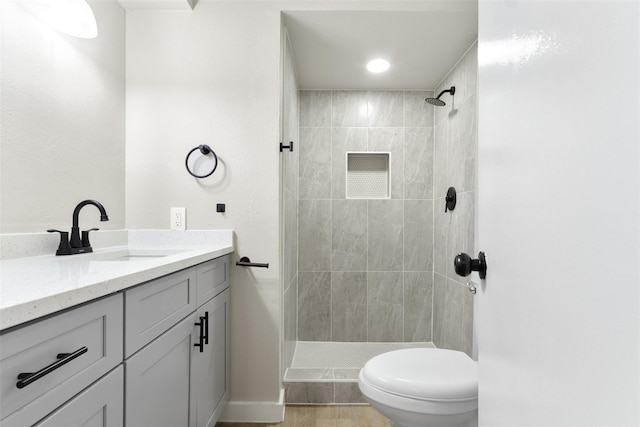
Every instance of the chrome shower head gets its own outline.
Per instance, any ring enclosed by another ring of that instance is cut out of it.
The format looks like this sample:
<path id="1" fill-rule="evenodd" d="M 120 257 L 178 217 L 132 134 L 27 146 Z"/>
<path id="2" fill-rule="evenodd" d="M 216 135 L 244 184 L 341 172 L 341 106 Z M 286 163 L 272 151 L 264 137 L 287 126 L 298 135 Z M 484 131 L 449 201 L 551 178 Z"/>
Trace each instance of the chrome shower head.
<path id="1" fill-rule="evenodd" d="M 443 94 L 448 92 L 453 96 L 455 93 L 455 86 L 452 86 L 450 89 L 444 90 L 436 97 L 438 98 L 426 98 L 425 101 L 426 102 L 432 105 L 437 106 L 444 106 L 447 104 L 443 101 L 439 99 Z"/>

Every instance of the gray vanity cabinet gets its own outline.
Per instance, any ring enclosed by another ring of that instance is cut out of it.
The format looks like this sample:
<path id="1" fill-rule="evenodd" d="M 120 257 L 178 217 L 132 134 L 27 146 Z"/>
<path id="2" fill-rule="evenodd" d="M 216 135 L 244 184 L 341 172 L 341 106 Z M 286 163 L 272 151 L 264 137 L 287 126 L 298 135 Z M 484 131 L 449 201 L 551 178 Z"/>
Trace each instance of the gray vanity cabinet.
<path id="1" fill-rule="evenodd" d="M 124 376 L 124 368 L 120 366 L 91 386 L 33 427 L 122 427 L 124 411 L 122 395 Z"/>
<path id="2" fill-rule="evenodd" d="M 137 313 L 126 318 L 125 335 L 131 333 L 140 338 L 143 332 L 153 327 L 158 336 L 139 349 L 132 344 L 125 347 L 125 352 L 132 355 L 125 360 L 126 373 L 125 390 L 125 426 L 130 427 L 162 426 L 214 427 L 228 399 L 229 382 L 228 377 L 229 302 L 228 267 L 229 257 L 225 256 L 161 279 L 157 288 L 155 281 L 141 285 L 125 292 L 125 313 Z M 155 325 L 166 323 L 164 319 L 183 309 L 195 294 L 200 297 L 197 309 L 166 331 L 160 331 Z M 129 339 L 125 336 L 125 343 L 136 342 L 138 346 L 146 343 L 147 339 Z M 129 321 L 144 322 L 149 318 L 154 320 L 144 327 Z M 177 297 L 167 298 L 162 295 L 166 292 Z"/>
<path id="3" fill-rule="evenodd" d="M 229 348 L 227 344 L 229 333 L 229 290 L 227 289 L 200 307 L 197 313 L 198 319 L 208 319 L 209 324 L 207 338 L 202 352 L 194 346 L 193 358 L 194 370 L 197 374 L 193 376 L 192 388 L 192 395 L 195 399 L 196 421 L 196 427 L 213 427 L 218 420 L 228 398 L 229 380 L 227 368 L 229 359 Z"/>

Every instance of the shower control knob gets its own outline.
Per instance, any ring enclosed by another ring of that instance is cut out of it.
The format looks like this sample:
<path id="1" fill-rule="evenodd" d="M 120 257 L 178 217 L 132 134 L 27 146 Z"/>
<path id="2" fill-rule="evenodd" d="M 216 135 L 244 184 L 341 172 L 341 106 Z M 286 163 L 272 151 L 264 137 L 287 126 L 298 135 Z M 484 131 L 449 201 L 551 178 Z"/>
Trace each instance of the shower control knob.
<path id="1" fill-rule="evenodd" d="M 454 266 L 456 274 L 465 277 L 469 275 L 473 271 L 478 271 L 480 279 L 485 279 L 487 267 L 486 260 L 484 252 L 479 252 L 478 259 L 472 259 L 469 255 L 465 253 L 461 253 L 456 256 L 454 260 Z"/>

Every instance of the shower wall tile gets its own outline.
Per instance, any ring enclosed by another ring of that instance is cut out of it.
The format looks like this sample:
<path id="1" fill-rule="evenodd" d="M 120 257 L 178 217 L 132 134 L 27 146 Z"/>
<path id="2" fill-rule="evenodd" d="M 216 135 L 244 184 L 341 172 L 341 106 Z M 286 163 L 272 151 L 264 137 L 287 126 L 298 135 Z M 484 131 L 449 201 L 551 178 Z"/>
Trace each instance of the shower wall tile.
<path id="1" fill-rule="evenodd" d="M 446 275 L 448 270 L 448 264 L 453 262 L 453 258 L 449 258 L 448 245 L 448 234 L 450 229 L 450 225 L 454 211 L 445 212 L 445 198 L 440 198 L 435 200 L 434 201 L 434 237 L 433 241 L 434 265 L 434 271 L 439 274 Z"/>
<path id="2" fill-rule="evenodd" d="M 464 60 L 465 78 L 465 94 L 469 97 L 477 93 L 477 85 L 478 75 L 477 71 L 478 67 L 478 45 L 476 41 L 469 50 Z"/>
<path id="3" fill-rule="evenodd" d="M 475 225 L 475 192 L 467 192 L 457 194 L 457 203 L 454 211 L 450 212 L 451 219 L 447 235 L 447 242 L 448 254 L 446 262 L 446 274 L 450 279 L 466 283 L 466 279 L 456 274 L 454 269 L 453 260 L 458 253 L 464 252 L 475 257 L 475 243 L 474 239 Z"/>
<path id="4" fill-rule="evenodd" d="M 404 271 L 433 271 L 433 200 L 404 200 Z"/>
<path id="5" fill-rule="evenodd" d="M 285 255 L 284 260 L 284 266 L 283 270 L 285 287 L 289 285 L 297 273 L 298 265 L 298 206 L 297 197 L 289 191 L 285 191 L 284 194 L 285 205 L 283 210 L 284 214 L 284 246 L 283 250 Z"/>
<path id="6" fill-rule="evenodd" d="M 434 275 L 433 298 L 433 343 L 439 348 L 444 348 L 445 340 L 445 317 L 447 306 L 447 288 L 448 280 L 445 276 L 435 273 Z"/>
<path id="7" fill-rule="evenodd" d="M 433 168 L 434 172 L 434 185 L 433 190 L 434 198 L 444 198 L 450 185 L 447 181 L 447 157 L 449 141 L 449 120 L 445 120 L 438 123 L 435 128 L 434 155 L 434 164 Z"/>
<path id="8" fill-rule="evenodd" d="M 459 107 L 456 114 L 452 116 L 449 122 L 449 140 L 447 156 L 447 170 L 446 175 L 447 185 L 455 187 L 457 191 L 461 192 L 475 190 L 476 139 L 477 127 L 476 114 L 477 110 L 476 103 L 476 96 L 472 95 L 464 104 Z"/>
<path id="9" fill-rule="evenodd" d="M 368 200 L 368 271 L 402 271 L 403 265 L 403 200 Z"/>
<path id="10" fill-rule="evenodd" d="M 298 339 L 304 341 L 330 341 L 331 337 L 331 272 L 300 272 L 298 295 L 298 314 L 299 320 Z"/>
<path id="11" fill-rule="evenodd" d="M 296 277 L 285 291 L 283 297 L 283 301 L 284 305 L 283 309 L 284 315 L 284 340 L 283 359 L 285 367 L 291 366 L 295 350 L 295 346 L 297 335 L 297 324 L 296 326 L 297 312 L 296 296 L 297 288 L 297 278 Z"/>
<path id="12" fill-rule="evenodd" d="M 331 217 L 332 226 L 331 239 L 332 245 L 331 249 L 332 271 L 366 271 L 368 250 L 367 245 L 368 236 L 367 231 L 367 200 L 332 200 L 332 207 Z"/>
<path id="13" fill-rule="evenodd" d="M 462 341 L 463 296 L 465 292 L 469 293 L 464 286 L 454 281 L 449 279 L 448 283 L 444 286 L 446 287 L 444 318 L 444 337 L 443 348 L 461 350 L 463 346 Z"/>
<path id="14" fill-rule="evenodd" d="M 302 199 L 331 199 L 332 154 L 331 128 L 300 128 L 299 173 L 299 197 Z"/>
<path id="15" fill-rule="evenodd" d="M 331 271 L 331 200 L 299 200 L 299 271 Z"/>
<path id="16" fill-rule="evenodd" d="M 392 199 L 399 199 L 403 198 L 403 176 L 404 172 L 403 145 L 403 128 L 369 128 L 368 133 L 368 151 L 383 152 L 390 152 L 390 195 Z"/>
<path id="17" fill-rule="evenodd" d="M 299 123 L 300 127 L 331 127 L 331 93 L 328 91 L 303 91 L 298 92 L 300 93 L 300 101 Z"/>
<path id="18" fill-rule="evenodd" d="M 474 296 L 470 291 L 465 291 L 463 294 L 463 310 L 461 326 L 462 328 L 461 334 L 462 344 L 461 351 L 463 351 L 470 356 L 472 356 L 473 346 L 473 328 L 474 306 Z"/>
<path id="19" fill-rule="evenodd" d="M 367 275 L 367 295 L 368 317 L 368 341 L 373 342 L 398 342 L 403 340 L 403 272 L 369 272 Z"/>
<path id="20" fill-rule="evenodd" d="M 332 127 L 366 127 L 368 123 L 367 91 L 331 91 L 333 92 L 326 92 L 331 94 L 332 104 L 332 118 L 331 123 Z"/>
<path id="21" fill-rule="evenodd" d="M 332 135 L 332 199 L 345 199 L 346 195 L 346 151 L 366 151 L 368 143 L 368 132 L 366 128 L 332 128 Z"/>
<path id="22" fill-rule="evenodd" d="M 405 272 L 404 275 L 404 336 L 403 341 L 408 342 L 428 342 L 432 340 L 433 289 L 433 272 Z"/>
<path id="23" fill-rule="evenodd" d="M 404 94 L 404 127 L 434 127 L 434 106 L 425 102 L 425 98 L 430 97 L 434 97 L 434 91 L 406 91 Z"/>
<path id="24" fill-rule="evenodd" d="M 404 127 L 403 106 L 404 97 L 402 91 L 372 91 L 367 92 L 368 110 L 368 127 Z"/>
<path id="25" fill-rule="evenodd" d="M 404 199 L 428 199 L 433 198 L 434 158 L 434 128 L 423 127 L 421 128 L 405 128 L 404 133 Z"/>
<path id="26" fill-rule="evenodd" d="M 363 342 L 367 341 L 367 273 L 363 272 L 333 272 L 331 276 L 332 318 L 332 341 L 344 341 Z"/>

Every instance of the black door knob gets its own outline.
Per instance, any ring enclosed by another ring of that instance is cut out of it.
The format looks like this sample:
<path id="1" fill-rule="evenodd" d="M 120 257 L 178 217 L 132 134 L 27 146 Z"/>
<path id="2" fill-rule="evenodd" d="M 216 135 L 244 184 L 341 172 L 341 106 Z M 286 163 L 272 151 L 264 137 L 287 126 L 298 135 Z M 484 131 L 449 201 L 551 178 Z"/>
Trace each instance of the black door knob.
<path id="1" fill-rule="evenodd" d="M 454 266 L 456 274 L 464 277 L 469 275 L 473 271 L 478 271 L 481 279 L 485 279 L 487 267 L 486 260 L 484 252 L 479 252 L 478 259 L 472 259 L 469 255 L 465 253 L 461 253 L 456 256 L 454 260 Z"/>

